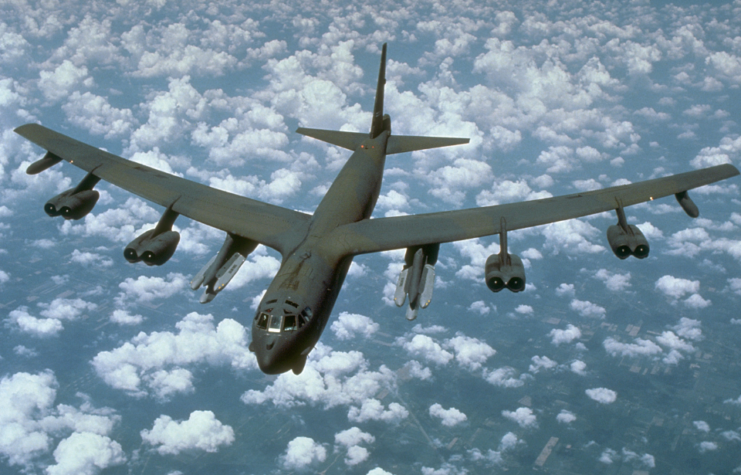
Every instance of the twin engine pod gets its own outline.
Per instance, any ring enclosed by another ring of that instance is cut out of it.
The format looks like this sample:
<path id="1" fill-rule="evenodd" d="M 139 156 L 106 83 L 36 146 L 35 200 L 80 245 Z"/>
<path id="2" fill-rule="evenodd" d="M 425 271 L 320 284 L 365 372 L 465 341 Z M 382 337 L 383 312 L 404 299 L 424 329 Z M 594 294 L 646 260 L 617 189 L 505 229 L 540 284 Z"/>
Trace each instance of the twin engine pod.
<path id="1" fill-rule="evenodd" d="M 100 196 L 99 192 L 95 190 L 87 190 L 75 192 L 75 189 L 70 189 L 49 200 L 44 206 L 44 211 L 51 217 L 61 216 L 67 220 L 79 220 L 90 212 L 96 204 Z"/>
<path id="2" fill-rule="evenodd" d="M 87 215 L 95 206 L 100 196 L 99 192 L 93 189 L 100 179 L 91 172 L 75 187 L 63 192 L 49 200 L 44 206 L 44 211 L 51 217 L 61 216 L 67 220 L 77 220 Z"/>
<path id="3" fill-rule="evenodd" d="M 627 258 L 631 255 L 639 259 L 643 259 L 648 257 L 650 249 L 647 240 L 638 227 L 634 225 L 629 225 L 627 230 L 618 224 L 607 227 L 607 238 L 610 246 L 616 256 L 622 260 Z"/>
<path id="4" fill-rule="evenodd" d="M 132 241 L 124 250 L 124 256 L 127 261 L 131 263 L 136 263 L 141 261 L 150 266 L 161 265 L 168 261 L 174 253 L 180 240 L 180 236 L 178 232 L 172 230 L 172 226 L 179 213 L 172 211 L 173 203 L 166 210 L 155 228 L 145 232 Z"/>
<path id="5" fill-rule="evenodd" d="M 155 229 L 145 232 L 130 243 L 124 250 L 124 256 L 127 261 L 131 263 L 136 263 L 141 261 L 150 266 L 161 265 L 168 261 L 174 253 L 179 243 L 180 237 L 179 233 L 175 231 L 166 231 L 160 234 L 155 235 Z"/>
<path id="6" fill-rule="evenodd" d="M 490 255 L 487 259 L 485 266 L 485 279 L 487 287 L 494 292 L 498 292 L 505 288 L 516 293 L 523 291 L 526 287 L 526 279 L 524 266 L 520 257 L 514 254 L 507 253 L 507 227 L 505 218 L 503 216 L 500 220 L 500 250 L 499 254 Z"/>
<path id="7" fill-rule="evenodd" d="M 525 270 L 521 258 L 514 254 L 492 254 L 488 258 L 485 265 L 485 278 L 487 287 L 493 292 L 498 292 L 506 288 L 512 292 L 516 293 L 525 290 L 526 284 Z"/>
<path id="8" fill-rule="evenodd" d="M 639 259 L 648 258 L 650 247 L 645 237 L 638 227 L 634 225 L 628 225 L 622 205 L 616 207 L 616 212 L 618 219 L 618 223 L 607 228 L 607 238 L 610 246 L 616 256 L 622 260 L 627 258 L 631 255 Z"/>

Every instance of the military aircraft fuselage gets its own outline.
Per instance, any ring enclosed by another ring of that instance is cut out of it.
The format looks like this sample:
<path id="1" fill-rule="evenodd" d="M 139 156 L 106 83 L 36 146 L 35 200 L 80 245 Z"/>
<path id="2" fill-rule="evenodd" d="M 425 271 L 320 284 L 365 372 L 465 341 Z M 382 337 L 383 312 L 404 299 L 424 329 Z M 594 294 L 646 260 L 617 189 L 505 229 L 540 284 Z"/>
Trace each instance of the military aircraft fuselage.
<path id="1" fill-rule="evenodd" d="M 375 138 L 368 138 L 350 157 L 317 208 L 304 233 L 298 235 L 296 246 L 284 255 L 281 267 L 262 298 L 253 321 L 251 349 L 255 352 L 260 369 L 267 374 L 278 374 L 292 369 L 298 373 L 303 369 L 307 356 L 319 339 L 326 325 L 352 261 L 352 256 L 341 255 L 326 236 L 338 226 L 369 218 L 374 208 L 380 192 L 386 155 L 385 150 L 390 131 L 385 130 Z"/>

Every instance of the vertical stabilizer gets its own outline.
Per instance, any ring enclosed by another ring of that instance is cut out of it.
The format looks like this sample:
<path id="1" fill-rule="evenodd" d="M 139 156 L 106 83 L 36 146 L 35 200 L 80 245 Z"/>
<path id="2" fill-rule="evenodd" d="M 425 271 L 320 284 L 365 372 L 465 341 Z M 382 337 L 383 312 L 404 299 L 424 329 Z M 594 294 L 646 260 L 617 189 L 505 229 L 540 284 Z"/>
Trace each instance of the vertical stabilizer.
<path id="1" fill-rule="evenodd" d="M 370 135 L 371 138 L 375 138 L 382 133 L 384 129 L 383 120 L 384 89 L 386 80 L 385 75 L 386 57 L 387 45 L 385 42 L 382 47 L 382 53 L 376 94 L 372 121 Z"/>

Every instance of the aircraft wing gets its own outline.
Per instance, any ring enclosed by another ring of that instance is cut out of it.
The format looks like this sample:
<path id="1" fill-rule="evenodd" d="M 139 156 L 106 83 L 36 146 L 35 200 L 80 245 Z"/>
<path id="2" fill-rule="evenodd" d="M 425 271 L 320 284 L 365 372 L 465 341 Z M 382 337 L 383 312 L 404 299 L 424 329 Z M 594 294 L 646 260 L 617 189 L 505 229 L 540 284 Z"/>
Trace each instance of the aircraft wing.
<path id="1" fill-rule="evenodd" d="M 173 211 L 209 226 L 264 244 L 281 252 L 288 231 L 309 221 L 309 215 L 219 190 L 130 161 L 68 137 L 37 124 L 26 124 L 15 129 L 15 132 L 60 158 L 117 186 L 166 208 L 174 203 Z"/>
<path id="2" fill-rule="evenodd" d="M 450 242 L 492 235 L 500 232 L 501 217 L 505 219 L 507 231 L 526 228 L 594 214 L 636 204 L 679 193 L 737 175 L 739 171 L 732 165 L 727 164 L 632 184 L 544 199 L 462 210 L 364 220 L 338 227 L 331 236 L 331 240 L 342 248 L 346 256 L 396 249 L 425 244 Z"/>

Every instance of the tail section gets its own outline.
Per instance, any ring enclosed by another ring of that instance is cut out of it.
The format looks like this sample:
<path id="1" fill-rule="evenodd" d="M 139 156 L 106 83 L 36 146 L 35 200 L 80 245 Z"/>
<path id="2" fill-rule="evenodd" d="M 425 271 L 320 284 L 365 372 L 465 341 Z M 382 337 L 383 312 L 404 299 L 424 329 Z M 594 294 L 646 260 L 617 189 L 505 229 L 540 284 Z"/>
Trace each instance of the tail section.
<path id="1" fill-rule="evenodd" d="M 469 138 L 406 136 L 398 136 L 390 135 L 387 142 L 386 155 L 469 143 Z M 387 48 L 387 44 L 383 43 L 382 50 L 370 135 L 371 140 L 377 137 L 384 131 L 391 133 L 390 117 L 383 113 Z M 354 151 L 369 137 L 367 134 L 306 128 L 298 128 L 296 132 L 334 145 Z"/>
<path id="2" fill-rule="evenodd" d="M 384 128 L 383 106 L 384 100 L 384 92 L 386 80 L 385 75 L 386 61 L 387 45 L 385 42 L 382 47 L 382 53 L 377 86 L 373 115 L 370 133 L 370 138 L 375 138 L 383 132 Z"/>

